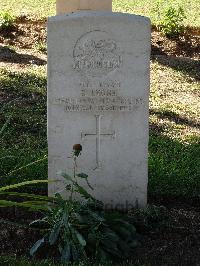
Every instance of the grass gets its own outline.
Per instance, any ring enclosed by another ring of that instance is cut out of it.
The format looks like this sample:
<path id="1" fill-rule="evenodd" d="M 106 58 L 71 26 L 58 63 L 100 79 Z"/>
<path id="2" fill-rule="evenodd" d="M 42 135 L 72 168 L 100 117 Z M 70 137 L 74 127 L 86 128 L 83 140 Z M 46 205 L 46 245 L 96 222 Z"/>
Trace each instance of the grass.
<path id="1" fill-rule="evenodd" d="M 200 137 L 199 139 L 200 127 L 199 120 L 200 114 L 199 101 L 200 85 L 194 78 L 184 72 L 175 70 L 166 66 L 161 65 L 157 62 L 152 63 L 151 78 L 150 118 L 151 130 L 149 150 L 149 177 L 150 175 L 149 190 L 150 194 L 157 195 L 171 195 L 193 197 L 199 196 L 200 190 L 200 182 L 199 178 L 200 168 Z"/>
<path id="2" fill-rule="evenodd" d="M 63 266 L 67 264 L 63 264 L 59 264 L 50 260 L 37 261 L 31 260 L 27 258 L 19 258 L 21 259 L 14 257 L 3 256 L 1 257 L 0 258 L 0 265 L 7 266 Z M 151 264 L 147 263 L 143 264 L 135 262 L 128 261 L 126 262 L 119 263 L 115 264 L 111 263 L 107 262 L 109 263 L 98 264 L 97 266 L 148 266 Z M 87 261 L 85 262 L 69 263 L 68 266 L 93 266 L 94 264 L 94 263 Z"/>
<path id="3" fill-rule="evenodd" d="M 175 0 L 177 1 L 169 0 L 168 1 L 162 0 L 113 0 L 113 10 L 117 12 L 124 12 L 133 13 L 150 17 L 153 23 L 155 23 L 159 15 L 166 7 L 170 5 L 183 7 L 187 17 L 184 23 L 185 25 L 196 26 L 200 26 L 200 4 L 199 0 Z M 40 0 L 5 0 L 0 2 L 0 10 L 8 10 L 12 13 L 18 16 L 25 14 L 29 14 L 36 15 L 40 17 L 45 17 L 55 15 L 55 0 L 45 0 L 41 2 Z"/>
<path id="4" fill-rule="evenodd" d="M 1 77 L 0 82 L 0 89 L 2 98 L 6 98 L 0 113 L 0 120 L 2 126 L 9 117 L 10 121 L 0 138 L 0 161 L 1 185 L 10 184 L 27 180 L 38 179 L 47 179 L 47 160 L 46 119 L 46 73 L 45 68 L 40 68 L 27 70 L 24 73 L 20 72 L 13 72 L 1 69 L 0 73 Z M 29 166 L 28 167 L 29 163 L 34 163 Z"/>
<path id="5" fill-rule="evenodd" d="M 199 123 L 200 111 L 198 98 L 199 94 L 199 83 L 191 72 L 186 73 L 182 68 L 175 69 L 154 60 L 151 65 L 151 75 L 150 122 L 151 126 L 149 152 L 149 191 L 151 195 L 171 195 L 191 197 L 199 196 L 200 186 L 199 174 L 200 172 L 200 152 Z M 1 177 L 1 185 L 5 185 L 28 180 L 37 179 L 47 179 L 47 161 L 46 157 L 47 153 L 46 126 L 46 66 L 39 67 L 30 67 L 25 70 L 15 72 L 3 69 L 0 72 L 0 89 L 2 97 L 5 99 L 1 113 L 1 126 L 10 116 L 10 121 L 1 139 L 0 147 L 1 161 L 0 167 Z M 47 187 L 37 185 L 37 192 L 39 192 Z M 26 165 L 32 162 L 36 162 L 30 165 Z"/>
<path id="6" fill-rule="evenodd" d="M 200 169 L 200 108 L 199 101 L 200 91 L 198 62 L 194 60 L 186 61 L 178 58 L 173 62 L 156 57 L 151 63 L 151 69 L 150 128 L 149 159 L 149 196 L 183 196 L 186 200 L 200 195 L 200 181 L 199 177 Z M 6 127 L 0 135 L 0 186 L 36 179 L 47 179 L 47 161 L 46 114 L 46 92 L 47 86 L 45 66 L 32 65 L 24 68 L 9 69 L 0 68 L 0 100 L 2 104 L 0 108 L 0 133 L 2 127 L 6 122 Z M 23 13 L 36 14 L 40 17 L 54 14 L 54 1 L 46 0 L 41 2 L 37 0 L 30 0 L 12 1 L 5 0 L 0 2 L 0 9 L 9 10 L 16 15 Z M 137 1 L 118 0 L 114 2 L 114 10 L 151 16 L 152 20 L 156 21 L 156 1 L 145 0 Z M 200 25 L 199 6 L 199 1 L 177 1 L 172 2 L 180 3 L 187 12 L 187 18 L 185 23 L 194 26 Z M 0 265 L 49 266 L 59 265 L 49 261 L 34 262 L 27 258 L 17 259 L 13 257 L 0 257 Z M 44 185 L 23 187 L 23 191 L 45 194 L 48 187 Z M 35 49 L 46 53 L 46 47 L 41 43 L 36 43 Z M 126 262 L 119 265 L 138 265 L 131 262 Z M 81 263 L 73 265 L 82 266 L 89 264 Z"/>

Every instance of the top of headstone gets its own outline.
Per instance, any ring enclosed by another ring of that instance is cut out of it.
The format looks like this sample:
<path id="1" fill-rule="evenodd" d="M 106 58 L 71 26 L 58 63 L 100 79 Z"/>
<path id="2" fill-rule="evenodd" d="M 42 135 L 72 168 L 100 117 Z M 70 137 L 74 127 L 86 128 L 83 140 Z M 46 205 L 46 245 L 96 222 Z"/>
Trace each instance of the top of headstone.
<path id="1" fill-rule="evenodd" d="M 56 11 L 57 15 L 69 13 L 74 12 L 78 12 L 87 10 L 96 11 L 112 11 L 112 0 L 57 0 L 56 3 Z"/>

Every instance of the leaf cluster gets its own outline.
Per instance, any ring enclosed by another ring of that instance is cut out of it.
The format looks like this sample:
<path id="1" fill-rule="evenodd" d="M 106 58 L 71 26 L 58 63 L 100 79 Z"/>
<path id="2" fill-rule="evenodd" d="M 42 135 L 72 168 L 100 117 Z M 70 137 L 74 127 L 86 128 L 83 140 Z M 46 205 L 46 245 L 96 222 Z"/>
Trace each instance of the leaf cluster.
<path id="1" fill-rule="evenodd" d="M 0 29 L 4 30 L 12 28 L 14 24 L 15 18 L 10 12 L 6 11 L 2 11 L 1 13 L 0 11 Z"/>
<path id="2" fill-rule="evenodd" d="M 66 190 L 69 195 L 69 199 L 64 199 L 58 192 L 55 196 L 54 202 L 50 205 L 43 218 L 32 223 L 31 226 L 37 226 L 43 230 L 44 235 L 41 239 L 37 241 L 31 249 L 30 254 L 33 255 L 43 246 L 47 249 L 52 248 L 60 258 L 61 262 L 65 263 L 71 261 L 84 260 L 91 256 L 98 261 L 103 261 L 127 258 L 132 254 L 134 249 L 138 243 L 137 238 L 138 238 L 135 227 L 123 218 L 121 213 L 108 213 L 103 210 L 103 204 L 91 195 L 78 183 L 78 179 L 84 179 L 90 188 L 92 189 L 88 181 L 88 175 L 81 173 L 74 176 L 73 178 L 66 174 L 62 173 L 62 175 L 68 183 L 66 186 Z M 82 199 L 78 201 L 74 199 L 74 193 L 78 194 Z"/>
<path id="3" fill-rule="evenodd" d="M 183 33 L 184 29 L 183 22 L 186 17 L 185 13 L 182 7 L 174 8 L 176 7 L 170 6 L 165 11 L 158 24 L 161 31 L 169 38 L 173 38 L 177 37 L 181 34 Z"/>
<path id="4" fill-rule="evenodd" d="M 76 173 L 76 158 L 80 155 L 74 154 L 74 167 L 73 176 L 61 172 L 60 175 L 65 179 L 66 185 L 64 190 L 68 197 L 66 200 L 60 193 L 56 193 L 54 197 L 41 196 L 28 193 L 13 192 L 13 190 L 32 184 L 44 183 L 51 182 L 46 180 L 37 180 L 27 181 L 8 186 L 0 187 L 0 197 L 7 197 L 0 200 L 0 207 L 14 207 L 27 208 L 28 210 L 41 213 L 43 218 L 32 222 L 30 225 L 33 229 L 41 230 L 43 237 L 36 242 L 29 252 L 33 257 L 42 247 L 54 251 L 55 256 L 60 258 L 60 261 L 64 263 L 82 260 L 92 257 L 99 261 L 128 258 L 132 253 L 137 243 L 137 235 L 135 227 L 127 221 L 118 213 L 105 213 L 102 202 L 95 199 L 88 191 L 93 189 L 88 180 L 88 175 L 81 173 Z M 0 130 L 0 136 L 4 132 L 9 122 L 9 119 Z M 85 182 L 88 189 L 82 186 L 80 180 Z M 21 200 L 12 200 L 13 197 Z"/>

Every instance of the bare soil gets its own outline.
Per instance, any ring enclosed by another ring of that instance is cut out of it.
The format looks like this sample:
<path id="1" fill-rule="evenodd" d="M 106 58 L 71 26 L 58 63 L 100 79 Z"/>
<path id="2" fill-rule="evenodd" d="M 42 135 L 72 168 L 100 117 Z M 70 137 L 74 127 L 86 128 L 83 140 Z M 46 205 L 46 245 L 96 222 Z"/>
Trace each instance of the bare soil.
<path id="1" fill-rule="evenodd" d="M 169 201 L 165 200 L 165 208 L 166 216 L 164 220 L 162 220 L 162 225 L 159 223 L 149 228 L 141 221 L 140 225 L 136 225 L 138 233 L 141 235 L 140 244 L 136 249 L 130 261 L 150 265 L 170 265 L 193 266 L 200 265 L 200 204 L 189 202 L 191 203 L 186 204 L 179 199 L 173 202 L 170 198 Z M 23 224 L 27 224 L 33 220 L 39 218 L 39 215 L 30 213 L 20 209 L 12 208 L 12 209 L 0 211 L 0 256 L 4 255 L 17 256 L 29 256 L 29 251 L 31 247 L 41 236 L 39 231 L 31 230 L 22 226 L 18 227 L 15 223 Z M 155 199 L 149 199 L 150 202 L 160 206 L 161 202 L 155 202 Z M 2 222 L 2 220 L 8 220 L 8 224 Z M 40 253 L 38 257 L 39 259 L 43 258 Z"/>
<path id="2" fill-rule="evenodd" d="M 0 66 L 4 64 L 13 63 L 18 64 L 22 67 L 27 64 L 34 64 L 41 65 L 46 64 L 46 52 L 40 52 L 36 45 L 46 44 L 47 38 L 46 21 L 42 20 L 36 20 L 25 17 L 18 18 L 15 24 L 12 28 L 8 30 L 0 31 Z M 159 55 L 173 57 L 182 57 L 190 59 L 197 60 L 200 58 L 200 30 L 187 28 L 184 34 L 178 38 L 174 39 L 170 39 L 166 37 L 154 27 L 152 29 L 152 56 L 157 56 Z"/>

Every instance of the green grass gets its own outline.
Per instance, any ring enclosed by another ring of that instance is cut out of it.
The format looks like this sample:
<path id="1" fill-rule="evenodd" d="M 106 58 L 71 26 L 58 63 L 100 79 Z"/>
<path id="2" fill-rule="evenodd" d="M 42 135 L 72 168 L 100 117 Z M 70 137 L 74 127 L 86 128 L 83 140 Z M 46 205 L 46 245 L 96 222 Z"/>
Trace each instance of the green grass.
<path id="1" fill-rule="evenodd" d="M 147 16 L 151 18 L 153 23 L 157 20 L 159 15 L 166 7 L 170 5 L 183 7 L 187 17 L 184 23 L 185 25 L 196 26 L 200 26 L 200 0 L 167 0 L 169 1 L 161 0 L 113 0 L 113 10 L 119 12 L 125 12 L 138 14 Z M 28 14 L 35 15 L 41 17 L 45 17 L 55 15 L 55 0 L 42 0 L 44 1 L 36 0 L 4 0 L 0 2 L 0 10 L 8 10 L 18 16 L 24 14 Z"/>
<path id="2" fill-rule="evenodd" d="M 2 69 L 0 72 L 0 89 L 2 98 L 5 99 L 3 106 L 0 113 L 0 121 L 2 126 L 10 117 L 10 121 L 0 138 L 0 165 L 1 185 L 10 184 L 23 181 L 37 179 L 47 179 L 47 157 L 46 122 L 46 72 L 44 68 L 38 68 L 27 70 L 24 73 L 7 71 Z M 26 165 L 35 162 L 35 163 L 29 166 Z"/>
<path id="3" fill-rule="evenodd" d="M 42 0 L 44 1 L 36 0 L 4 0 L 0 2 L 0 10 L 9 10 L 9 11 L 17 16 L 21 15 L 25 15 L 29 14 L 32 15 L 36 15 L 40 17 L 45 17 L 55 15 L 55 0 Z"/>
<path id="4" fill-rule="evenodd" d="M 185 25 L 196 26 L 200 26 L 200 2 L 197 0 L 164 0 L 114 0 L 113 3 L 113 10 L 115 11 L 122 12 L 135 13 L 133 14 L 143 15 L 151 18 L 153 24 L 154 23 L 159 19 L 159 14 L 162 14 L 162 11 L 169 7 L 171 5 L 175 7 L 180 6 L 183 8 L 187 18 L 185 19 L 184 24 Z"/>
<path id="5" fill-rule="evenodd" d="M 66 265 L 71 266 L 93 266 L 94 264 L 93 262 L 88 262 L 90 261 L 84 262 L 79 262 L 75 263 L 63 264 L 57 263 L 50 260 L 35 261 L 28 258 L 19 258 L 13 257 L 4 256 L 0 257 L 0 265 L 7 266 L 62 266 Z M 126 261 L 128 262 L 116 263 L 118 264 L 111 263 L 95 264 L 97 266 L 150 266 L 150 264 L 148 263 L 143 264 L 145 263 Z"/>
<path id="6" fill-rule="evenodd" d="M 184 69 L 181 67 L 172 68 L 155 61 L 151 65 L 151 87 L 150 110 L 150 122 L 151 126 L 149 152 L 149 191 L 151 195 L 171 195 L 191 197 L 199 196 L 200 186 L 199 174 L 200 172 L 200 156 L 199 119 L 200 115 L 199 100 L 200 87 L 195 75 L 188 67 Z M 4 102 L 0 117 L 1 127 L 10 116 L 10 121 L 0 141 L 0 147 L 1 161 L 0 168 L 1 176 L 0 185 L 6 185 L 28 180 L 47 178 L 47 161 L 46 157 L 47 153 L 46 126 L 46 67 L 30 67 L 22 72 L 18 71 L 14 72 L 3 69 L 0 72 L 0 86 L 1 96 L 6 99 Z M 46 189 L 46 186 L 38 185 L 36 193 Z M 34 164 L 26 167 L 27 164 L 37 161 Z M 192 64 L 193 70 L 195 69 L 195 63 Z M 178 65 L 182 66 L 182 62 Z"/>
<path id="7" fill-rule="evenodd" d="M 157 194 L 193 197 L 199 196 L 200 190 L 200 182 L 199 178 L 200 168 L 200 123 L 199 119 L 200 115 L 199 101 L 200 91 L 200 84 L 194 78 L 191 72 L 186 73 L 181 67 L 176 70 L 155 62 L 152 65 L 151 78 L 150 119 L 151 124 L 149 152 L 149 192 L 154 195 Z"/>

